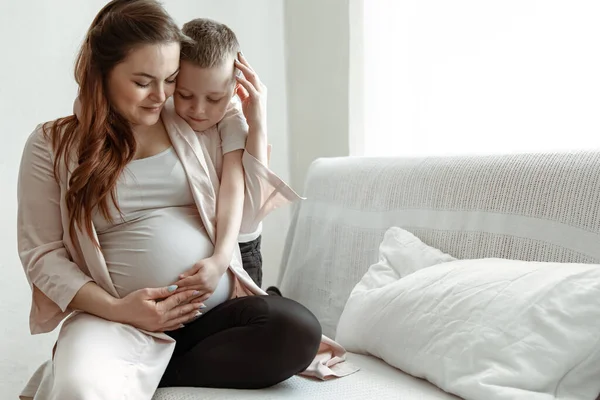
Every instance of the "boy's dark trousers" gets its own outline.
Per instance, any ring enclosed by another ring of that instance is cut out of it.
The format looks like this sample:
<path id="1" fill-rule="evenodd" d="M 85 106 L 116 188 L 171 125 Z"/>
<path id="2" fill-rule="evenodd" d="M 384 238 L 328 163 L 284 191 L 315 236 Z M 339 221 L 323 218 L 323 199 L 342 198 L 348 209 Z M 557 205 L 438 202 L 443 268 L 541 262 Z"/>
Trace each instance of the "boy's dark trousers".
<path id="1" fill-rule="evenodd" d="M 262 267 L 261 242 L 261 235 L 255 239 L 249 242 L 239 243 L 243 267 L 253 280 L 259 287 L 262 287 L 262 280 L 263 276 Z"/>

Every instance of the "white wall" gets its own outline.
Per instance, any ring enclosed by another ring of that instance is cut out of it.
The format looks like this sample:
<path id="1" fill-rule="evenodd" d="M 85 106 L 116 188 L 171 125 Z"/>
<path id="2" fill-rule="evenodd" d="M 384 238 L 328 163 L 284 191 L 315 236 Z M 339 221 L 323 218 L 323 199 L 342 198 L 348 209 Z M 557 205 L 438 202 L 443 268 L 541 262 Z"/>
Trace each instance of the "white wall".
<path id="1" fill-rule="evenodd" d="M 600 33 L 600 5 L 595 0 L 580 0 L 573 2 L 537 0 L 494 2 L 463 0 L 457 2 L 405 0 L 287 0 L 285 4 L 285 18 L 292 181 L 297 188 L 303 184 L 308 166 L 316 158 L 323 156 L 358 155 L 418 155 L 468 153 L 498 153 L 600 148 L 600 121 L 596 116 L 600 101 L 596 93 L 600 92 L 600 53 L 595 51 Z"/>
<path id="2" fill-rule="evenodd" d="M 303 187 L 307 169 L 312 161 L 319 157 L 331 157 L 348 155 L 349 151 L 348 131 L 349 127 L 349 22 L 350 2 L 346 0 L 287 0 L 285 4 L 285 23 L 288 83 L 288 96 L 292 177 L 291 181 L 294 187 L 299 188 Z"/>
<path id="3" fill-rule="evenodd" d="M 16 253 L 16 178 L 22 148 L 27 137 L 38 123 L 69 114 L 76 91 L 73 73 L 75 54 L 87 28 L 96 13 L 106 2 L 102 0 L 64 0 L 53 2 L 42 0 L 0 1 L 0 47 L 2 51 L 0 66 L 0 130 L 3 142 L 0 151 L 0 268 L 2 275 L 0 282 L 0 392 L 2 398 L 13 399 L 40 362 L 48 358 L 56 333 L 32 337 L 28 333 L 29 290 Z M 222 0 L 218 1 L 168 0 L 165 5 L 179 23 L 201 16 L 215 18 L 230 25 L 237 33 L 245 54 L 269 88 L 269 136 L 274 148 L 272 156 L 272 169 L 285 179 L 289 179 L 286 90 L 283 33 L 283 0 Z M 265 222 L 263 251 L 265 270 L 265 284 L 276 282 L 282 246 L 289 221 L 288 210 L 275 211 Z"/>
<path id="4" fill-rule="evenodd" d="M 365 4 L 365 55 L 367 155 L 409 155 L 535 152 L 593 148 L 599 148 L 600 120 L 597 115 L 600 108 L 600 53 L 598 49 L 600 34 L 600 4 L 595 0 L 517 0 L 495 1 L 460 0 L 450 2 L 443 0 L 367 0 Z"/>

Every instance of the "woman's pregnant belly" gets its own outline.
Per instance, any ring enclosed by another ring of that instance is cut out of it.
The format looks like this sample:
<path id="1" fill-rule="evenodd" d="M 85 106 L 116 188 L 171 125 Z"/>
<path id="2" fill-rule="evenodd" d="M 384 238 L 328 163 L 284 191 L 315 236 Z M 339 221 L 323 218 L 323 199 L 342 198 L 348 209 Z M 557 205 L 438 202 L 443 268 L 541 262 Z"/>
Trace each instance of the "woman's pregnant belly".
<path id="1" fill-rule="evenodd" d="M 116 225 L 99 234 L 100 245 L 107 264 L 110 275 L 119 295 L 123 297 L 137 289 L 162 287 L 171 285 L 178 280 L 179 274 L 189 270 L 197 262 L 212 255 L 214 247 L 207 234 L 196 207 L 172 207 L 140 211 L 139 216 L 127 222 Z M 233 281 L 228 270 L 222 277 L 215 292 L 205 303 L 206 311 L 229 298 L 232 290 Z"/>

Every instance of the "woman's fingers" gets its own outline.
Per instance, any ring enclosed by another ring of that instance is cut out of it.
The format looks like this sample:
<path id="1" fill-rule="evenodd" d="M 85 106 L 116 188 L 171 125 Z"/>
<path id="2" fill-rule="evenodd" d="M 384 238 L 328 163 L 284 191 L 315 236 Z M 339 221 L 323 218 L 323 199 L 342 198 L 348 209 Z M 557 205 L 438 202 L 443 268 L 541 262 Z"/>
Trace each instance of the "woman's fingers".
<path id="1" fill-rule="evenodd" d="M 164 325 L 170 326 L 178 322 L 177 320 L 187 315 L 192 314 L 196 312 L 200 312 L 200 306 L 196 304 L 190 303 L 188 304 L 182 305 L 173 309 L 169 310 L 164 313 L 164 319 L 163 317 Z"/>
<path id="2" fill-rule="evenodd" d="M 176 285 L 171 285 L 171 286 L 159 288 L 153 288 L 141 289 L 144 291 L 143 295 L 146 300 L 161 300 L 173 295 L 179 287 Z"/>
<path id="3" fill-rule="evenodd" d="M 207 300 L 212 294 L 212 292 L 205 292 L 205 293 L 192 300 L 193 304 L 200 306 L 204 304 L 202 303 Z"/>
<path id="4" fill-rule="evenodd" d="M 195 289 L 196 294 L 189 302 L 189 303 L 193 303 L 198 305 L 199 306 L 212 295 L 212 292 L 207 291 L 204 287 L 194 287 L 191 289 Z"/>
<path id="5" fill-rule="evenodd" d="M 179 327 L 179 326 L 190 322 L 202 315 L 202 312 L 198 311 L 193 311 L 195 312 L 188 313 L 167 322 L 166 324 L 169 328 L 174 327 Z M 165 328 L 166 332 L 167 328 Z M 175 329 L 170 329 L 173 330 Z"/>
<path id="6" fill-rule="evenodd" d="M 198 292 L 194 290 L 186 290 L 186 291 L 178 293 L 171 295 L 162 301 L 157 304 L 157 307 L 163 312 L 168 312 L 173 309 L 182 304 L 188 303 L 192 298 L 198 296 Z"/>
<path id="7" fill-rule="evenodd" d="M 163 332 L 167 332 L 174 331 L 176 330 L 184 327 L 184 324 L 180 324 L 178 325 L 174 325 L 167 327 L 163 329 Z"/>

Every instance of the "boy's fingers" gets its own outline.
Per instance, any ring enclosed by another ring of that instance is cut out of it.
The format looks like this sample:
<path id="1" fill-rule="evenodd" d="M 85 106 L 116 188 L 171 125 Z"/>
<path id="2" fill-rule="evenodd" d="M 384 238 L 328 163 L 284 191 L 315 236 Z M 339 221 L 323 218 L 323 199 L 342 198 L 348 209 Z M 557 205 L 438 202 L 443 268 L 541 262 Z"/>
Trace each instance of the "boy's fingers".
<path id="1" fill-rule="evenodd" d="M 187 277 L 179 280 L 174 284 L 181 288 L 183 287 L 187 289 L 188 288 L 194 286 L 198 284 L 196 279 L 195 276 L 190 276 L 192 277 Z"/>
<path id="2" fill-rule="evenodd" d="M 195 275 L 198 272 L 199 268 L 196 264 L 195 266 L 190 269 L 179 275 L 179 279 L 183 279 L 183 278 Z"/>
<path id="3" fill-rule="evenodd" d="M 241 84 L 251 97 L 258 97 L 258 93 L 255 87 L 246 79 L 244 77 L 236 76 L 236 80 Z"/>
<path id="4" fill-rule="evenodd" d="M 254 71 L 238 61 L 236 61 L 236 67 L 241 70 L 245 78 L 250 82 L 257 88 L 260 88 L 260 81 L 257 75 Z"/>
<path id="5" fill-rule="evenodd" d="M 254 72 L 253 68 L 251 66 L 248 61 L 243 54 L 244 53 L 238 52 L 238 58 L 241 63 L 246 66 L 253 72 Z"/>
<path id="6" fill-rule="evenodd" d="M 244 88 L 241 84 L 237 86 L 236 92 L 241 101 L 242 101 L 246 100 L 249 96 L 249 95 L 245 88 Z"/>

